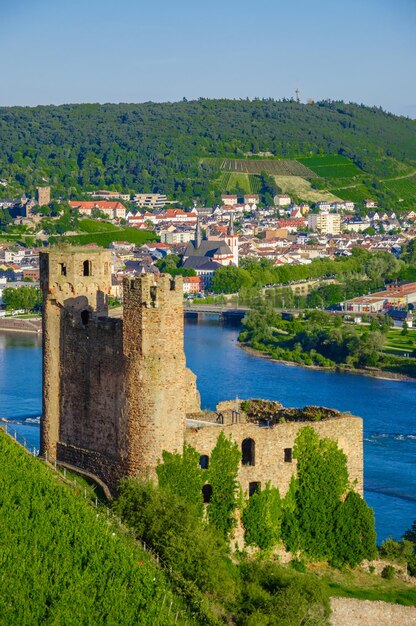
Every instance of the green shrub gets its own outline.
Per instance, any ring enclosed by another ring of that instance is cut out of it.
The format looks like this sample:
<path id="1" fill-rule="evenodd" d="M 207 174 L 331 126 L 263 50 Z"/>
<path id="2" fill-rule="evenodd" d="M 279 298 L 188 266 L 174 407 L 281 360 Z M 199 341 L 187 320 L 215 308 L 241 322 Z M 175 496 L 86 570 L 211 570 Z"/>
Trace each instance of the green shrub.
<path id="1" fill-rule="evenodd" d="M 284 500 L 283 509 L 282 536 L 287 548 L 294 553 L 300 552 L 309 559 L 325 559 L 337 566 L 347 563 L 353 567 L 366 558 L 373 558 L 376 553 L 376 540 L 373 512 L 356 492 L 348 492 L 349 486 L 346 454 L 339 449 L 335 441 L 328 439 L 321 439 L 312 427 L 308 426 L 300 430 L 296 438 L 293 455 L 297 460 L 297 477 L 292 479 L 289 490 Z"/>
<path id="2" fill-rule="evenodd" d="M 324 626 L 328 624 L 330 609 L 328 596 L 323 584 L 318 578 L 291 570 L 273 562 L 256 562 L 245 563 L 241 566 L 242 590 L 239 610 L 236 613 L 235 623 L 240 626 L 257 626 L 261 624 L 284 626 L 297 626 L 304 624 L 310 626 Z"/>
<path id="3" fill-rule="evenodd" d="M 213 527 L 202 522 L 195 507 L 189 506 L 188 502 L 168 489 L 159 489 L 149 482 L 141 482 L 137 480 L 124 480 L 120 486 L 120 492 L 113 506 L 115 510 L 122 518 L 139 536 L 156 550 L 167 564 L 202 591 L 207 592 L 227 601 L 234 597 L 235 589 L 234 578 L 237 573 L 227 557 L 227 547 L 220 533 Z"/>
<path id="4" fill-rule="evenodd" d="M 381 573 L 382 578 L 383 578 L 387 580 L 391 580 L 394 578 L 396 571 L 394 567 L 390 565 L 388 565 L 384 567 Z"/>
<path id="5" fill-rule="evenodd" d="M 172 612 L 183 608 L 182 601 L 173 595 L 163 574 L 135 542 L 123 535 L 107 515 L 97 513 L 82 496 L 77 495 L 60 482 L 55 474 L 39 461 L 32 458 L 0 431 L 0 533 L 1 537 L 0 612 L 0 624 L 118 624 L 123 625 L 138 624 L 151 626 L 161 619 L 168 618 L 161 611 L 164 596 L 173 601 Z"/>

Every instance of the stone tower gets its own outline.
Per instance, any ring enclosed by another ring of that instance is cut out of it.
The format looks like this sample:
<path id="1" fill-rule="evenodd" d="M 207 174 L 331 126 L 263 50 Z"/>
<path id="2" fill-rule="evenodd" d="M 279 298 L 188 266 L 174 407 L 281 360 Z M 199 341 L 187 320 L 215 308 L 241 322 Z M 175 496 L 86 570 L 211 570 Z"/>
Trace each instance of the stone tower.
<path id="1" fill-rule="evenodd" d="M 152 275 L 148 274 L 132 280 L 125 279 L 123 294 L 123 334 L 126 380 L 126 411 L 129 417 L 128 430 L 129 474 L 151 475 L 160 458 L 162 450 L 183 451 L 186 414 L 200 411 L 200 405 L 195 376 L 186 366 L 184 350 L 184 325 L 182 277 L 172 278 L 168 275 L 162 275 L 156 283 Z"/>
<path id="2" fill-rule="evenodd" d="M 43 206 L 48 205 L 51 201 L 51 190 L 50 186 L 45 186 L 47 187 L 37 187 L 36 192 L 36 197 L 37 203 L 40 207 Z"/>
<path id="3" fill-rule="evenodd" d="M 96 474 L 114 489 L 119 477 L 137 475 L 144 477 L 153 475 L 163 450 L 181 451 L 183 446 L 186 413 L 200 410 L 195 375 L 186 368 L 183 341 L 182 279 L 163 275 L 156 281 L 149 275 L 124 282 L 124 319 L 109 318 L 107 302 L 111 284 L 111 252 L 99 249 L 56 249 L 40 253 L 41 284 L 44 302 L 43 325 L 43 414 L 41 424 L 41 453 Z"/>

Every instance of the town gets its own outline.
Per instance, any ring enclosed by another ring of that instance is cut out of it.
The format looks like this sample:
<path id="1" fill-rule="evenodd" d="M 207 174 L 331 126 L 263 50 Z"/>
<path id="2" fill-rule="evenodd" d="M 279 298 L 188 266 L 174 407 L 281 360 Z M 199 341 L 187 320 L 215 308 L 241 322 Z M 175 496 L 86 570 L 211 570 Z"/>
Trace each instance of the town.
<path id="1" fill-rule="evenodd" d="M 39 278 L 38 252 L 52 241 L 70 242 L 78 223 L 88 224 L 91 232 L 111 231 L 109 247 L 112 251 L 112 298 L 122 300 L 122 278 L 150 273 L 158 276 L 162 270 L 183 274 L 183 295 L 187 298 L 203 297 L 213 292 L 213 276 L 221 267 L 244 267 L 245 260 L 267 263 L 271 267 L 292 266 L 306 266 L 318 259 L 349 258 L 356 248 L 372 253 L 387 252 L 399 259 L 404 246 L 416 237 L 416 211 L 385 211 L 378 208 L 375 201 L 368 199 L 360 205 L 350 201 L 338 202 L 319 201 L 315 204 L 295 203 L 288 193 L 274 195 L 272 207 L 261 204 L 258 194 L 234 195 L 222 194 L 220 206 L 201 207 L 195 202 L 193 208 L 185 210 L 161 194 L 125 194 L 109 190 L 88 191 L 89 200 L 51 199 L 51 187 L 38 187 L 34 198 L 0 199 L 0 214 L 3 231 L 0 243 L 0 303 L 2 316 L 21 311 L 18 299 L 4 302 L 1 297 L 5 289 L 30 285 L 37 287 Z M 363 294 L 342 303 L 344 310 L 356 313 L 397 312 L 396 319 L 412 328 L 413 321 L 411 311 L 416 300 L 416 285 L 407 280 L 405 288 L 396 283 L 394 291 Z M 141 232 L 144 236 L 144 244 L 121 239 L 124 232 Z M 305 289 L 298 287 L 295 293 L 308 293 L 309 285 Z M 62 225 L 64 211 L 67 225 L 60 229 L 56 225 Z"/>

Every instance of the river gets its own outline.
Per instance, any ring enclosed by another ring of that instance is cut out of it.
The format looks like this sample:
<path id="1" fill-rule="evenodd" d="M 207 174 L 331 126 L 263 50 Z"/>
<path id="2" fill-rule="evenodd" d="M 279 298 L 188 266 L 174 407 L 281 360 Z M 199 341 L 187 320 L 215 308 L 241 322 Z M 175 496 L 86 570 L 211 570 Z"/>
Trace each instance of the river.
<path id="1" fill-rule="evenodd" d="M 276 363 L 250 354 L 239 347 L 237 341 L 238 329 L 219 325 L 215 320 L 206 319 L 197 323 L 188 320 L 185 326 L 185 348 L 189 367 L 196 373 L 203 408 L 213 408 L 220 400 L 236 398 L 261 397 L 279 401 L 286 406 L 300 407 L 309 404 L 321 405 L 347 411 L 364 418 L 365 498 L 376 512 L 376 524 L 379 542 L 388 536 L 399 538 L 416 518 L 416 383 L 378 379 L 355 375 L 309 370 Z M 15 420 L 19 430 L 33 446 L 39 447 L 39 426 L 36 420 L 41 411 L 41 343 L 39 338 L 30 335 L 0 334 L 0 416 Z"/>

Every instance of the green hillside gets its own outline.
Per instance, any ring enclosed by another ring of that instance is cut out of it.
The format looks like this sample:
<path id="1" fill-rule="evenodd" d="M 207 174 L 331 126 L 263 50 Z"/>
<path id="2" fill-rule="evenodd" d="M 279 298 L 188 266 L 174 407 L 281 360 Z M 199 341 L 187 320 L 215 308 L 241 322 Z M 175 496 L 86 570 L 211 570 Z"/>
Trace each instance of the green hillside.
<path id="1" fill-rule="evenodd" d="M 206 203 L 216 202 L 224 188 L 224 171 L 256 176 L 261 170 L 273 176 L 298 176 L 328 190 L 338 197 L 344 197 L 345 187 L 352 186 L 360 197 L 362 192 L 385 203 L 396 201 L 405 193 L 380 181 L 416 173 L 416 121 L 383 112 L 380 108 L 326 101 L 306 105 L 290 101 L 258 100 L 199 100 L 173 103 L 99 104 L 0 108 L 0 177 L 8 182 L 0 188 L 3 198 L 25 191 L 33 192 L 37 184 L 51 183 L 55 195 L 77 195 L 82 191 L 106 187 L 127 191 L 161 192 L 190 206 L 195 197 Z M 246 190 L 256 188 L 256 180 L 245 177 L 238 185 Z M 271 153 L 277 159 L 245 158 L 247 154 Z M 406 185 L 407 196 L 412 197 L 412 186 Z M 403 198 L 403 204 L 414 201 Z M 227 163 L 222 168 L 217 161 Z"/>
<path id="2" fill-rule="evenodd" d="M 117 624 L 121 625 L 188 624 L 198 623 L 189 616 L 181 599 L 173 594 L 162 572 L 141 548 L 104 514 L 99 513 L 81 497 L 64 485 L 55 473 L 29 455 L 6 436 L 0 428 L 0 563 L 0 625 L 23 624 L 27 626 L 42 624 Z"/>

